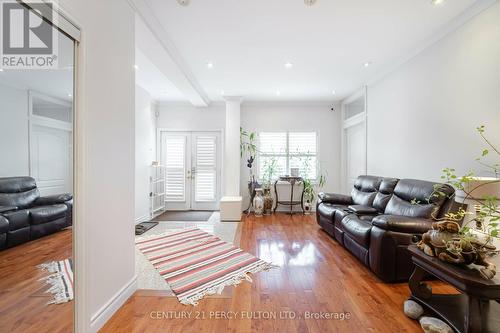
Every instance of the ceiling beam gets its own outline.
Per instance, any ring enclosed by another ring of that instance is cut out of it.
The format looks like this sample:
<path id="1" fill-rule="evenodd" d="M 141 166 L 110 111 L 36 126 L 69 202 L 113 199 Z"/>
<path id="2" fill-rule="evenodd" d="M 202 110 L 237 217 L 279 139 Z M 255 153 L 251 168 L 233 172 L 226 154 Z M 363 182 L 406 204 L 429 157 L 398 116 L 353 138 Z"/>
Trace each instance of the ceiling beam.
<path id="1" fill-rule="evenodd" d="M 177 88 L 194 106 L 201 107 L 205 107 L 212 103 L 185 63 L 173 43 L 169 38 L 167 33 L 147 3 L 143 0 L 130 0 L 128 1 L 136 13 L 136 29 L 135 33 L 136 47 L 140 49 Z"/>

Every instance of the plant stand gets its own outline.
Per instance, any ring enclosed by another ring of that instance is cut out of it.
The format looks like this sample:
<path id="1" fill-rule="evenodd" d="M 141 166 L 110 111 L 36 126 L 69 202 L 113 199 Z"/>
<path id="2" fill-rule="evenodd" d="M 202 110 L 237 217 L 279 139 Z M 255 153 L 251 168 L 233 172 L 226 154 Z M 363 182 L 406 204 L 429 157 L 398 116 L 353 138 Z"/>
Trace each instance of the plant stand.
<path id="1" fill-rule="evenodd" d="M 304 201 L 304 189 L 302 190 L 301 199 L 300 201 L 294 201 L 293 198 L 294 191 L 294 187 L 296 183 L 302 183 L 303 179 L 300 177 L 280 177 L 274 184 L 275 195 L 276 199 L 276 204 L 274 209 L 274 213 L 275 213 L 279 205 L 283 205 L 290 206 L 290 215 L 294 215 L 293 206 L 300 205 L 303 214 L 305 213 L 304 204 L 303 199 Z M 291 184 L 291 193 L 289 201 L 280 201 L 278 196 L 277 185 L 278 181 L 285 181 Z"/>

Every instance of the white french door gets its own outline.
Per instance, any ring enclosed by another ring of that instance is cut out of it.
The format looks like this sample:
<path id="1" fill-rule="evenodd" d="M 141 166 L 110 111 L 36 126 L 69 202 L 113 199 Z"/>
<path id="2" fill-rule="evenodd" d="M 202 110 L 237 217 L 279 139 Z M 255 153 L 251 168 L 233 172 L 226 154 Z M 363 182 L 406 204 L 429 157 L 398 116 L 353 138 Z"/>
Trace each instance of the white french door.
<path id="1" fill-rule="evenodd" d="M 167 210 L 219 210 L 221 168 L 220 167 L 221 156 L 220 151 L 220 132 L 180 132 L 162 131 L 160 137 L 160 163 L 166 167 L 165 197 Z"/>

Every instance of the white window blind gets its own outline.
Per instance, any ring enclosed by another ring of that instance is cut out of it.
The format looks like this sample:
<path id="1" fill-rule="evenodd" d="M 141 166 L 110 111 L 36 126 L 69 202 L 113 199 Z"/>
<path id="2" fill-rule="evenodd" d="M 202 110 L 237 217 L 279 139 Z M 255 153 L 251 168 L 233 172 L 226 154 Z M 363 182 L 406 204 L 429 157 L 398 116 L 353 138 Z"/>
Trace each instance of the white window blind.
<path id="1" fill-rule="evenodd" d="M 216 151 L 216 136 L 196 136 L 196 155 L 195 192 L 195 201 L 216 201 L 216 174 L 217 170 Z"/>
<path id="2" fill-rule="evenodd" d="M 306 177 L 314 181 L 317 176 L 317 132 L 261 132 L 259 135 L 259 177 L 262 178 L 268 165 L 274 160 L 276 163 L 276 172 L 273 179 L 275 179 L 282 175 L 290 174 L 290 168 L 296 167 L 299 168 L 299 173 L 302 177 Z"/>
<path id="3" fill-rule="evenodd" d="M 165 160 L 166 174 L 166 185 L 165 183 L 166 190 L 165 201 L 185 201 L 185 151 L 186 139 L 182 136 L 170 136 L 166 138 L 166 156 Z"/>

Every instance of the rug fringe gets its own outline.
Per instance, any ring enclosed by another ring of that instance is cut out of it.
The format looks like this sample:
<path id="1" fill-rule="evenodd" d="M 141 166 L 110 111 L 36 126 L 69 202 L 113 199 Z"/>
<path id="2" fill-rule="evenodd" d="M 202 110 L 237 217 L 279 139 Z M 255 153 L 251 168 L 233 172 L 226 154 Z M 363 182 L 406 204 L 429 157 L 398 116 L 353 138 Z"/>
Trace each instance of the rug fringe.
<path id="1" fill-rule="evenodd" d="M 57 263 L 56 261 L 52 261 L 52 262 L 45 263 L 35 266 L 40 269 L 44 269 L 51 273 L 54 273 L 58 271 L 57 268 Z M 41 278 L 40 280 L 42 280 Z"/>
<path id="2" fill-rule="evenodd" d="M 41 281 L 45 281 L 46 284 L 50 285 L 49 289 L 44 292 L 49 293 L 53 295 L 53 299 L 46 304 L 59 304 L 67 302 L 72 300 L 71 296 L 68 298 L 63 280 L 63 276 L 64 274 L 57 269 L 57 261 L 37 265 L 37 268 L 46 270 L 52 274 L 41 278 L 37 280 Z"/>
<path id="3" fill-rule="evenodd" d="M 192 296 L 186 297 L 178 300 L 183 304 L 188 305 L 198 306 L 198 301 L 207 296 L 216 294 L 220 295 L 226 286 L 238 286 L 244 279 L 252 284 L 253 281 L 249 274 L 254 274 L 263 271 L 268 271 L 274 268 L 279 268 L 279 266 L 275 265 L 263 261 L 251 269 L 238 275 L 234 276 L 229 280 L 223 282 L 211 287 L 209 287 Z"/>

